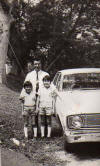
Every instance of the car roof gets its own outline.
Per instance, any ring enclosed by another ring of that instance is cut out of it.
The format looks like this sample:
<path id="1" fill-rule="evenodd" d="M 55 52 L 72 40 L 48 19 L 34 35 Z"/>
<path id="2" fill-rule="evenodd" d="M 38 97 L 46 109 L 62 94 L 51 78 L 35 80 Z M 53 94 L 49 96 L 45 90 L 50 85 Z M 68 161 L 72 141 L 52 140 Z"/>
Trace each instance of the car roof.
<path id="1" fill-rule="evenodd" d="M 65 75 L 70 74 L 83 73 L 92 73 L 93 72 L 100 73 L 100 68 L 77 68 L 75 69 L 66 69 L 58 71 L 59 72 L 63 74 L 61 75 L 64 75 L 67 74 Z"/>

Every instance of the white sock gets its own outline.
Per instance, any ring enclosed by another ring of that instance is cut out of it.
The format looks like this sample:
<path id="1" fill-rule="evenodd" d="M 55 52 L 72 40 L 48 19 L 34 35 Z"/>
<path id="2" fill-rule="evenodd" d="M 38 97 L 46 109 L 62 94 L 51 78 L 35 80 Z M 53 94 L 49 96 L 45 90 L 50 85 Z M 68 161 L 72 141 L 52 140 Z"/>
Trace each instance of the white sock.
<path id="1" fill-rule="evenodd" d="M 44 136 L 45 127 L 43 126 L 41 126 L 41 137 L 45 137 Z"/>
<path id="2" fill-rule="evenodd" d="M 34 137 L 37 137 L 37 127 L 33 127 L 34 135 Z"/>
<path id="3" fill-rule="evenodd" d="M 24 127 L 24 134 L 27 139 L 28 137 L 28 128 L 26 127 Z"/>
<path id="4" fill-rule="evenodd" d="M 49 127 L 51 126 L 47 127 L 47 131 L 48 129 L 47 133 L 47 137 L 50 137 L 51 135 L 51 127 Z"/>

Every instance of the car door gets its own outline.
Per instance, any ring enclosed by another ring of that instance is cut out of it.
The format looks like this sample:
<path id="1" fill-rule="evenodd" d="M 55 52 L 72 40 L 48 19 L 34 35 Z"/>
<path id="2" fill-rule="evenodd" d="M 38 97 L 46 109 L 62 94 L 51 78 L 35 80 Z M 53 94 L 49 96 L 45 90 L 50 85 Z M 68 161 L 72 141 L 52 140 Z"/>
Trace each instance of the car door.
<path id="1" fill-rule="evenodd" d="M 55 76 L 53 80 L 53 84 L 57 89 L 59 93 L 61 86 L 61 73 L 59 71 Z M 54 97 L 53 103 L 53 107 L 54 115 L 56 115 L 56 109 L 55 105 L 56 103 L 57 97 Z"/>
<path id="2" fill-rule="evenodd" d="M 57 89 L 57 85 L 59 81 L 59 78 L 61 74 L 60 72 L 57 72 L 52 82 Z"/>

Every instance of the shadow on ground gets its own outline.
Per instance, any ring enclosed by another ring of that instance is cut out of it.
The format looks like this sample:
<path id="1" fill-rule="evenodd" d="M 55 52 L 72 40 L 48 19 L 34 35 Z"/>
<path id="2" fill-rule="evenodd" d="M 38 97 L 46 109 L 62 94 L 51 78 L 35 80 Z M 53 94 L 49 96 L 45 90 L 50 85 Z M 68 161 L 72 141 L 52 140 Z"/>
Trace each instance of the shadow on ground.
<path id="1" fill-rule="evenodd" d="M 93 142 L 89 143 L 81 143 L 73 144 L 70 146 L 68 148 L 66 144 L 66 147 L 64 147 L 66 151 L 72 153 L 80 160 L 81 158 L 81 160 L 90 159 L 100 159 L 100 143 L 96 142 L 97 143 L 91 143 Z"/>

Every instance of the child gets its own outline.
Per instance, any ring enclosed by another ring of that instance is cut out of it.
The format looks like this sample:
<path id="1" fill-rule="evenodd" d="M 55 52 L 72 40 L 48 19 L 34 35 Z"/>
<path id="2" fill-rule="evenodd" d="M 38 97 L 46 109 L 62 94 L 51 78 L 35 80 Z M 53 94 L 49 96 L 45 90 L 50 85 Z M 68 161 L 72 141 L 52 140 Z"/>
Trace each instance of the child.
<path id="1" fill-rule="evenodd" d="M 24 121 L 24 134 L 26 139 L 28 139 L 28 132 L 29 122 L 31 122 L 31 126 L 33 129 L 34 133 L 34 137 L 37 137 L 37 129 L 36 118 L 37 114 L 36 109 L 36 97 L 34 92 L 33 94 L 33 89 L 32 85 L 30 81 L 26 81 L 24 84 L 23 89 L 24 87 L 24 91 L 22 91 L 22 93 L 20 95 L 20 99 L 22 103 L 23 109 L 22 108 L 22 113 Z"/>
<path id="2" fill-rule="evenodd" d="M 52 121 L 53 107 L 53 97 L 54 95 L 58 95 L 57 92 L 57 90 L 52 86 L 51 85 L 50 76 L 45 76 L 43 79 L 43 85 L 44 85 L 43 87 L 39 89 L 38 94 L 38 103 L 39 113 L 41 121 L 41 137 L 43 138 L 45 135 L 45 118 L 46 116 L 47 128 L 47 136 L 48 138 L 51 137 L 51 125 Z"/>

